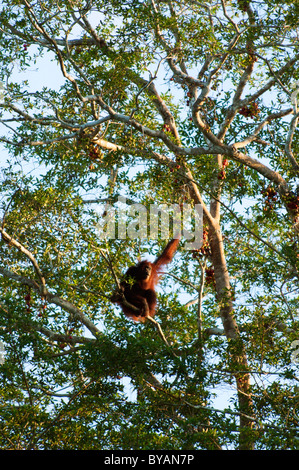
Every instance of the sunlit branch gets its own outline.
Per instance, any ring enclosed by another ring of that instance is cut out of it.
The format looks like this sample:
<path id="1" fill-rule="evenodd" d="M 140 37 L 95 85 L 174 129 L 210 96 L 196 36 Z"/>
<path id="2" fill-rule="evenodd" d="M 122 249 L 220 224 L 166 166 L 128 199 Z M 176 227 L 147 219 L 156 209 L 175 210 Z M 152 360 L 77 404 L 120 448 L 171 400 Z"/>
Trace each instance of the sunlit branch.
<path id="1" fill-rule="evenodd" d="M 290 125 L 289 131 L 286 139 L 285 146 L 285 151 L 288 158 L 295 172 L 298 173 L 299 171 L 299 164 L 295 158 L 294 154 L 292 150 L 292 144 L 294 133 L 297 127 L 298 123 L 299 115 L 299 111 L 292 119 Z"/>
<path id="2" fill-rule="evenodd" d="M 45 300 L 49 303 L 55 304 L 73 315 L 73 318 L 79 321 L 96 337 L 102 334 L 100 330 L 84 315 L 82 311 L 70 302 L 54 294 L 52 294 L 47 290 L 45 289 L 42 295 Z M 24 276 L 15 273 L 5 268 L 0 266 L 0 272 L 3 276 L 16 281 L 21 284 L 29 286 L 39 294 L 41 294 L 40 290 L 40 286 L 34 281 Z"/>
<path id="3" fill-rule="evenodd" d="M 257 140 L 259 134 L 264 127 L 272 121 L 288 115 L 292 113 L 293 112 L 292 108 L 289 108 L 276 113 L 271 114 L 264 119 L 256 128 L 253 133 L 253 134 L 247 137 L 243 141 L 237 142 L 236 142 L 232 145 L 236 148 L 240 148 L 244 147 L 253 142 Z"/>

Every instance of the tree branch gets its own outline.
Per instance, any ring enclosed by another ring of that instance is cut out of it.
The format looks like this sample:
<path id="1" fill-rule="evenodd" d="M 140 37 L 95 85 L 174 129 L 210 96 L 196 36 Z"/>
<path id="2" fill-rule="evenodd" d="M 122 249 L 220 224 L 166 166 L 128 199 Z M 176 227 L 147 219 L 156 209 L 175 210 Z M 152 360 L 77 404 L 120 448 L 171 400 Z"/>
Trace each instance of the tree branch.
<path id="1" fill-rule="evenodd" d="M 286 139 L 285 146 L 285 151 L 288 158 L 292 166 L 294 171 L 298 174 L 299 172 L 299 164 L 295 158 L 294 154 L 292 150 L 292 144 L 294 133 L 297 127 L 298 123 L 299 116 L 299 112 L 297 112 L 291 121 L 289 131 Z"/>
<path id="2" fill-rule="evenodd" d="M 35 258 L 32 253 L 17 241 L 14 239 L 9 235 L 7 233 L 1 226 L 0 228 L 0 232 L 4 241 L 9 244 L 15 246 L 18 250 L 24 254 L 25 254 L 32 264 L 38 277 L 40 281 L 40 287 L 39 292 L 43 297 L 46 291 L 46 287 L 45 278 Z"/>
<path id="3" fill-rule="evenodd" d="M 272 121 L 279 118 L 286 116 L 293 113 L 293 108 L 289 108 L 285 110 L 280 110 L 282 111 L 268 115 L 256 128 L 252 134 L 242 141 L 233 143 L 234 148 L 240 148 L 244 147 L 253 142 L 257 140 L 258 136 L 258 135 L 263 128 Z"/>

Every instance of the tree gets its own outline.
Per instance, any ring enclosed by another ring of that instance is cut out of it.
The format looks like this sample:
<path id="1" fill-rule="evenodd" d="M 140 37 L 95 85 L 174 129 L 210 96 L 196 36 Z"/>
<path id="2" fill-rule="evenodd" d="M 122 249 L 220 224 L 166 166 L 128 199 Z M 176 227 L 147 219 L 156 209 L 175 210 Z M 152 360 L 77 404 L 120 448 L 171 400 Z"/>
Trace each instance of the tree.
<path id="1" fill-rule="evenodd" d="M 299 193 L 298 132 L 298 5 L 292 1 L 246 0 L 205 2 L 193 1 L 69 1 L 45 3 L 19 0 L 2 3 L 1 17 L 2 143 L 8 155 L 2 166 L 2 205 L 0 281 L 1 334 L 6 356 L 1 368 L 1 448 L 60 449 L 297 449 L 298 405 L 297 350 Z M 122 194 L 129 204 L 200 204 L 203 211 L 203 245 L 191 252 L 182 248 L 161 283 L 156 323 L 136 324 L 125 318 L 109 299 L 125 269 L 141 255 L 158 255 L 166 241 L 111 238 L 102 241 L 97 228 L 106 217 L 107 205 L 116 203 Z M 62 83 L 49 86 L 42 68 L 35 71 L 39 86 L 22 79 L 43 57 L 50 59 L 49 74 L 61 73 Z M 225 389 L 229 394 L 231 403 L 217 404 Z"/>

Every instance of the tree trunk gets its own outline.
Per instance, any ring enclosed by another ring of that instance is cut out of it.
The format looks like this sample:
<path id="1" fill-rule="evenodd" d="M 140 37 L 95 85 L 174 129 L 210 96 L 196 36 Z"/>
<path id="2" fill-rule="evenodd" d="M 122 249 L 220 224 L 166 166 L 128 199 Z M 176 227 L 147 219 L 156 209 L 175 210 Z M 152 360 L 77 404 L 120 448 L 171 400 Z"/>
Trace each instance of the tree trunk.
<path id="1" fill-rule="evenodd" d="M 209 225 L 209 239 L 211 250 L 211 258 L 214 269 L 217 300 L 220 306 L 220 313 L 226 337 L 229 341 L 230 359 L 230 363 L 236 382 L 238 394 L 240 417 L 240 425 L 239 450 L 254 450 L 254 442 L 251 431 L 252 431 L 254 422 L 252 401 L 250 387 L 250 376 L 248 372 L 248 366 L 246 353 L 238 328 L 234 315 L 232 296 L 229 277 L 225 259 L 221 230 L 219 224 L 217 227 Z"/>

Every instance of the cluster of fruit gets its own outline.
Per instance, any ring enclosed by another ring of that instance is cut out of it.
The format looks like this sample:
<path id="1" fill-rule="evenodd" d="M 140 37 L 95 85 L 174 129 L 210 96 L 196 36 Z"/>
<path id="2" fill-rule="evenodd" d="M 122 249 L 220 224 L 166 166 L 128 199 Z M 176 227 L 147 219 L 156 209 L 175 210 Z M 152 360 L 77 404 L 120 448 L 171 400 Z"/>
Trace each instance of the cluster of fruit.
<path id="1" fill-rule="evenodd" d="M 98 146 L 91 143 L 88 148 L 88 154 L 89 158 L 93 161 L 98 161 L 102 160 L 103 156 L 103 152 L 102 151 Z M 92 170 L 96 167 L 94 165 L 93 163 L 89 165 L 89 169 Z"/>
<path id="2" fill-rule="evenodd" d="M 299 216 L 299 194 L 298 194 L 290 190 L 287 194 L 282 197 L 284 203 L 288 210 L 294 214 Z M 265 198 L 265 204 L 264 211 L 268 211 L 273 209 L 275 204 L 278 199 L 278 194 L 274 187 L 270 186 L 262 190 L 262 193 Z"/>
<path id="3" fill-rule="evenodd" d="M 205 281 L 207 285 L 211 285 L 215 286 L 215 277 L 214 268 L 212 267 L 207 267 L 205 270 Z"/>
<path id="4" fill-rule="evenodd" d="M 192 257 L 195 258 L 201 257 L 204 256 L 209 256 L 211 255 L 211 251 L 208 239 L 208 230 L 203 229 L 203 242 L 201 248 L 197 249 L 192 251 Z"/>
<path id="5" fill-rule="evenodd" d="M 89 152 L 88 154 L 90 158 L 94 160 L 99 159 L 102 155 L 102 153 L 98 146 L 96 145 L 91 144 L 89 147 Z"/>
<path id="6" fill-rule="evenodd" d="M 165 123 L 164 124 L 162 130 L 165 132 L 171 132 L 171 129 L 169 125 Z"/>
<path id="7" fill-rule="evenodd" d="M 289 192 L 288 194 L 284 196 L 284 199 L 286 207 L 293 213 L 297 215 L 299 215 L 299 196 L 298 192 L 297 194 L 293 192 Z"/>

